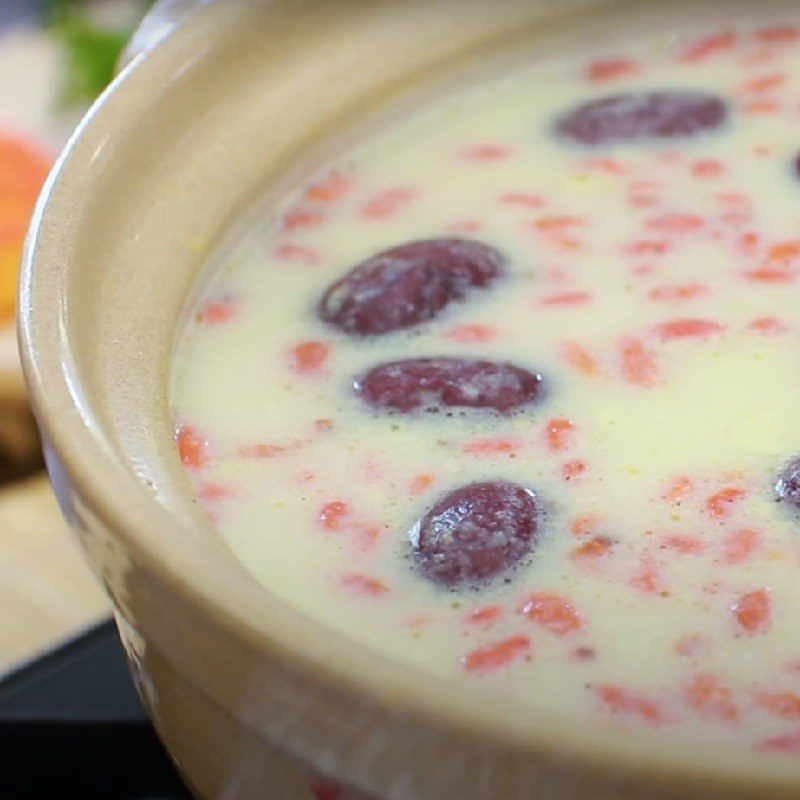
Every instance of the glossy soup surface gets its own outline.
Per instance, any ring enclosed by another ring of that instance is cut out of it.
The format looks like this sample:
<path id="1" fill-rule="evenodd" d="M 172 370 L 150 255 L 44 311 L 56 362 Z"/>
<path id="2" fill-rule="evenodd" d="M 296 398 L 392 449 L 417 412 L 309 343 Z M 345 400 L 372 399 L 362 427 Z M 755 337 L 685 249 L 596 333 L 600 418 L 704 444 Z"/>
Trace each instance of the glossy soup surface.
<path id="1" fill-rule="evenodd" d="M 788 756 L 800 754 L 800 473 L 791 473 L 800 438 L 800 28 L 791 21 L 670 34 L 593 55 L 526 63 L 416 110 L 349 152 L 272 205 L 225 255 L 192 311 L 176 353 L 171 397 L 179 454 L 209 515 L 231 549 L 264 586 L 330 626 L 414 667 L 540 707 L 663 736 L 711 740 Z"/>

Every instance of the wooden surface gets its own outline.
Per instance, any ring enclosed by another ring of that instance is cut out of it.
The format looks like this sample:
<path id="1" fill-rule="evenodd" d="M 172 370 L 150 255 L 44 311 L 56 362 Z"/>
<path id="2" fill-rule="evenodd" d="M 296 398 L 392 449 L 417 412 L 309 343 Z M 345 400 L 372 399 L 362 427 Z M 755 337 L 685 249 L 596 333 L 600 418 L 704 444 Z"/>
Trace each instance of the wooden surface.
<path id="1" fill-rule="evenodd" d="M 77 546 L 61 516 L 46 477 L 38 476 L 0 489 L 0 675 L 16 664 L 32 657 L 108 614 L 107 602 L 95 579 L 83 562 Z"/>

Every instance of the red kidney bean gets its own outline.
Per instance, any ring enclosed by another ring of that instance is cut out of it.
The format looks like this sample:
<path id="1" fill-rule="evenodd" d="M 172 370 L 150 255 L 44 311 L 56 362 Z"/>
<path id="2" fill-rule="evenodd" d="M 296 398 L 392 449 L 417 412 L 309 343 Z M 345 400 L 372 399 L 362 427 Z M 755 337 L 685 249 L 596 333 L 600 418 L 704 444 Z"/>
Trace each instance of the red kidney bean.
<path id="1" fill-rule="evenodd" d="M 692 136 L 721 127 L 727 119 L 728 109 L 724 101 L 716 95 L 692 90 L 656 90 L 658 91 L 631 92 L 611 95 L 586 102 L 565 113 L 557 119 L 555 128 L 558 135 L 585 145 L 596 145 L 621 143 L 651 139 L 668 139 Z"/>
<path id="2" fill-rule="evenodd" d="M 529 554 L 537 542 L 540 511 L 538 500 L 533 491 L 517 484 L 505 482 L 486 482 L 467 485 L 451 492 L 434 505 L 412 530 L 411 539 L 416 567 L 430 581 L 449 587 L 480 586 L 490 579 L 506 572 Z"/>
<path id="3" fill-rule="evenodd" d="M 779 501 L 788 503 L 800 511 L 800 457 L 795 457 L 789 462 L 779 474 L 775 486 L 775 495 Z"/>
<path id="4" fill-rule="evenodd" d="M 377 365 L 354 381 L 354 389 L 357 395 L 373 407 L 393 412 L 405 413 L 422 410 L 435 413 L 442 409 L 453 408 L 489 409 L 504 414 L 539 401 L 543 393 L 541 376 L 509 363 L 445 357 L 407 359 Z"/>
<path id="5" fill-rule="evenodd" d="M 458 238 L 443 238 L 410 242 L 379 253 L 356 266 L 327 289 L 318 304 L 317 311 L 322 320 L 353 336 L 374 336 L 410 328 L 434 318 L 452 302 L 464 300 L 470 290 L 476 288 L 486 289 L 501 273 L 504 259 L 497 250 L 478 241 Z"/>

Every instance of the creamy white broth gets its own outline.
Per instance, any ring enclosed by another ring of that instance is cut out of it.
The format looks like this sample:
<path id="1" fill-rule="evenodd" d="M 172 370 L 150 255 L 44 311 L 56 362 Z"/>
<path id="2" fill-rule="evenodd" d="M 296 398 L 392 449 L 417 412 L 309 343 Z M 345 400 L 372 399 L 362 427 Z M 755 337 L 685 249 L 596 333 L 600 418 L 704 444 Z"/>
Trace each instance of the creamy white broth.
<path id="1" fill-rule="evenodd" d="M 800 420 L 793 409 L 800 392 L 800 182 L 795 165 L 800 146 L 800 29 L 786 25 L 665 36 L 616 48 L 613 52 L 525 65 L 434 102 L 381 132 L 286 195 L 241 237 L 194 308 L 175 357 L 171 398 L 181 456 L 205 506 L 230 548 L 267 588 L 326 624 L 406 663 L 541 707 L 621 725 L 790 754 L 800 752 L 800 639 L 794 614 L 800 600 L 800 515 L 775 500 L 774 483 L 788 460 L 800 450 Z M 317 318 L 316 304 L 328 286 L 365 258 L 409 241 L 450 235 L 478 240 L 502 252 L 504 277 L 409 330 L 368 338 L 352 337 Z M 535 491 L 542 508 L 537 541 L 528 558 L 478 589 L 443 587 L 421 575 L 408 538 L 414 523 L 451 490 L 479 481 L 512 481 Z M 544 399 L 507 416 L 458 408 L 451 414 L 383 414 L 353 394 L 352 379 L 381 362 L 428 355 L 507 361 L 543 375 Z M 554 134 L 555 119 L 587 100 L 621 92 L 656 89 L 697 90 L 721 96 L 730 111 L 724 126 L 695 135 L 583 147 Z M 544 611 L 524 613 L 532 594 Z"/>

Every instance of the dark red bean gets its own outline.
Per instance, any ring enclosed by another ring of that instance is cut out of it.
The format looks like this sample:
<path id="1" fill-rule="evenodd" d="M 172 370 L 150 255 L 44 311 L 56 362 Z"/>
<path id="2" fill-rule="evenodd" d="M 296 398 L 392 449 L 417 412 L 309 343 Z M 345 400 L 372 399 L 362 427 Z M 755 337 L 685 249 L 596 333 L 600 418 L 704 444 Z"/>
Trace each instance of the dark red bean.
<path id="1" fill-rule="evenodd" d="M 442 409 L 455 408 L 489 409 L 501 413 L 507 413 L 534 403 L 542 397 L 542 377 L 512 364 L 470 359 L 439 357 L 407 359 L 378 365 L 354 380 L 354 390 L 359 397 L 375 408 L 404 413 L 422 410 L 434 413 Z"/>
<path id="2" fill-rule="evenodd" d="M 688 90 L 663 90 L 657 91 L 621 93 L 586 102 L 561 116 L 556 123 L 556 130 L 559 135 L 586 145 L 621 143 L 649 139 L 670 139 L 695 135 L 721 127 L 727 119 L 728 109 L 724 101 L 716 95 Z"/>
<path id="3" fill-rule="evenodd" d="M 444 238 L 411 242 L 379 253 L 358 265 L 327 289 L 318 304 L 318 314 L 322 320 L 336 326 L 347 334 L 359 336 L 379 335 L 409 328 L 432 319 L 452 302 L 463 300 L 471 288 L 487 288 L 501 273 L 503 258 L 497 250 L 478 241 L 456 238 Z"/>
<path id="4" fill-rule="evenodd" d="M 796 457 L 789 462 L 779 474 L 775 487 L 775 494 L 778 500 L 788 503 L 800 511 L 800 457 Z"/>
<path id="5" fill-rule="evenodd" d="M 416 566 L 425 577 L 437 583 L 450 587 L 478 586 L 507 571 L 529 554 L 537 542 L 540 508 L 534 492 L 517 484 L 502 482 L 485 482 L 464 486 L 448 494 L 433 507 L 412 530 L 411 539 Z"/>

